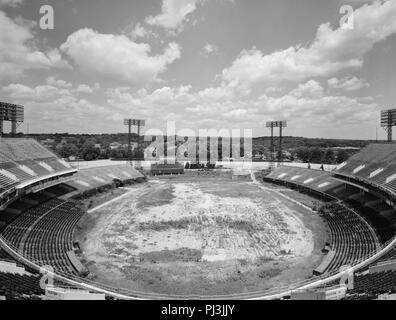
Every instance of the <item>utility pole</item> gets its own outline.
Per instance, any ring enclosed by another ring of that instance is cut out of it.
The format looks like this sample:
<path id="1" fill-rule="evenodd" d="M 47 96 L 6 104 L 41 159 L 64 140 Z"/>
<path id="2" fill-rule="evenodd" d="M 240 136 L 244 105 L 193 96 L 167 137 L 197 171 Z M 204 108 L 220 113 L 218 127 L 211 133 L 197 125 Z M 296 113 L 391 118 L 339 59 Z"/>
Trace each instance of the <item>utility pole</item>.
<path id="1" fill-rule="evenodd" d="M 128 146 L 127 157 L 132 164 L 132 161 L 132 134 L 132 126 L 137 126 L 137 149 L 139 153 L 140 151 L 140 135 L 141 127 L 146 125 L 145 124 L 145 120 L 129 119 L 125 119 L 124 121 L 124 125 L 128 126 Z"/>

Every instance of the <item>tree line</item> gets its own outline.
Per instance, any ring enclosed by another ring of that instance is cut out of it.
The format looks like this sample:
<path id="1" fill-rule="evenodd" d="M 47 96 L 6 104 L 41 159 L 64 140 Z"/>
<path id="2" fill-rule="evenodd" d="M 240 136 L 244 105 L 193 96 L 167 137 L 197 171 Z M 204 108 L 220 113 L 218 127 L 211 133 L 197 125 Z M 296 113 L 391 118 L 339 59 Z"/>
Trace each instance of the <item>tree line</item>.
<path id="1" fill-rule="evenodd" d="M 109 144 L 116 142 L 125 146 L 128 142 L 128 135 L 123 133 L 115 134 L 78 134 L 59 133 L 55 134 L 32 134 L 28 136 L 42 142 L 49 139 L 53 142 L 46 145 L 58 155 L 63 158 L 75 157 L 86 161 L 111 158 L 116 159 L 123 159 L 128 158 L 128 151 L 125 147 L 112 150 Z M 349 157 L 373 141 L 355 140 L 317 139 L 294 137 L 284 137 L 283 141 L 284 151 L 291 153 L 284 160 L 316 163 L 333 164 L 342 163 Z M 264 154 L 268 155 L 270 147 L 270 137 L 253 138 L 253 155 L 258 154 Z M 142 152 L 151 142 L 144 141 L 142 136 L 140 140 L 142 150 L 138 150 L 134 150 L 130 156 L 135 159 L 142 157 Z M 219 158 L 222 158 L 221 145 L 221 141 L 219 144 Z M 133 134 L 132 141 L 137 141 L 137 136 Z M 275 146 L 278 146 L 278 141 L 275 137 Z M 100 145 L 100 149 L 95 147 L 96 143 Z M 20 137 L 27 137 L 21 134 Z"/>

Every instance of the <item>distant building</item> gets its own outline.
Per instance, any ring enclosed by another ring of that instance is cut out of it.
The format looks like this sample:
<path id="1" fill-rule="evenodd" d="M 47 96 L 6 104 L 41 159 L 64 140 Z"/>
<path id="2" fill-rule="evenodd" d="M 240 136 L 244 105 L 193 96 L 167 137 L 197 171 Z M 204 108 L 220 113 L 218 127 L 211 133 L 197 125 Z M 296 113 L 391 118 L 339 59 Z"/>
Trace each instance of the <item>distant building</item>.
<path id="1" fill-rule="evenodd" d="M 55 143 L 55 139 L 53 139 L 47 138 L 49 139 L 41 140 L 40 143 L 45 147 L 53 147 L 51 146 Z"/>
<path id="2" fill-rule="evenodd" d="M 109 146 L 111 150 L 115 150 L 120 149 L 122 145 L 120 143 L 116 142 L 112 142 Z"/>
<path id="3" fill-rule="evenodd" d="M 179 163 L 170 164 L 164 163 L 152 163 L 150 169 L 150 173 L 153 175 L 167 175 L 180 174 L 184 174 L 184 165 L 183 165 Z"/>
<path id="4" fill-rule="evenodd" d="M 126 149 L 128 148 L 128 144 L 123 144 L 116 142 L 114 142 L 109 145 L 110 149 L 111 150 Z M 132 142 L 131 145 L 131 149 L 133 150 L 137 149 L 138 145 L 137 142 Z"/>

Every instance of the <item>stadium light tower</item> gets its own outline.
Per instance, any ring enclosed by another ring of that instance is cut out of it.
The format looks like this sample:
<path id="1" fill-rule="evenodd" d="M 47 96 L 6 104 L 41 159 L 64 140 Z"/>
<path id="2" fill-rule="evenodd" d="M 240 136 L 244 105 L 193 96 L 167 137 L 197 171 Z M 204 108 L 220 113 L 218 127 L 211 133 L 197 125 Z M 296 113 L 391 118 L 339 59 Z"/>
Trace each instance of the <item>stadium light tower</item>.
<path id="1" fill-rule="evenodd" d="M 393 127 L 396 126 L 396 109 L 391 109 L 393 110 L 385 110 L 381 111 L 381 127 L 385 128 L 385 129 L 387 133 L 387 140 L 388 142 L 392 142 L 393 139 L 392 134 Z"/>
<path id="2" fill-rule="evenodd" d="M 7 121 L 11 122 L 11 133 L 12 135 L 16 135 L 17 131 L 17 127 L 22 123 L 24 122 L 24 107 L 20 105 L 10 104 L 11 103 L 0 102 L 0 136 L 2 136 L 4 132 L 3 125 L 3 121 Z"/>
<path id="3" fill-rule="evenodd" d="M 138 152 L 140 149 L 140 133 L 141 127 L 145 126 L 145 120 L 129 119 L 125 119 L 124 121 L 124 125 L 128 126 L 128 157 L 131 161 L 132 155 L 131 143 L 132 135 L 132 126 L 137 126 L 138 130 L 137 131 L 137 144 Z"/>
<path id="4" fill-rule="evenodd" d="M 281 161 L 283 160 L 282 145 L 283 132 L 283 128 L 287 128 L 287 121 L 271 121 L 267 122 L 266 126 L 271 129 L 271 160 L 274 161 L 274 154 L 275 150 L 274 141 L 274 128 L 279 128 L 279 151 L 278 160 Z"/>

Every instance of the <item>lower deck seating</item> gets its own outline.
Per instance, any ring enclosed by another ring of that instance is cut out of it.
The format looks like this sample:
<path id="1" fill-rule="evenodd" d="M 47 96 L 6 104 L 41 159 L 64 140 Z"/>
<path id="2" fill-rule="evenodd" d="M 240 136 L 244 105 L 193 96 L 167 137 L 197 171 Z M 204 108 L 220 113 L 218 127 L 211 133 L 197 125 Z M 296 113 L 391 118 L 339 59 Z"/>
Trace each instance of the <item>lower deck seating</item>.
<path id="1" fill-rule="evenodd" d="M 353 264 L 354 262 L 359 261 L 371 255 L 376 251 L 379 244 L 376 236 L 372 229 L 355 213 L 339 203 L 328 203 L 319 210 L 319 214 L 327 221 L 330 231 L 330 239 L 329 243 L 332 250 L 336 252 L 335 257 L 326 270 L 327 272 L 339 270 L 341 266 Z"/>
<path id="2" fill-rule="evenodd" d="M 348 293 L 351 294 L 392 294 L 396 293 L 396 271 L 386 271 L 382 272 L 370 274 L 360 275 L 355 276 L 354 283 L 354 289 Z"/>
<path id="3" fill-rule="evenodd" d="M 0 248 L 0 261 L 4 261 L 13 262 L 13 260 L 5 251 Z"/>
<path id="4" fill-rule="evenodd" d="M 40 297 L 44 295 L 44 290 L 41 289 L 39 284 L 40 282 L 40 275 L 17 275 L 6 273 L 0 272 L 0 296 L 4 296 L 8 300 L 25 300 L 41 299 Z"/>
<path id="5" fill-rule="evenodd" d="M 337 271 L 343 266 L 347 265 L 351 265 L 368 257 L 375 253 L 380 245 L 379 238 L 374 229 L 360 216 L 353 210 L 341 202 L 336 200 L 326 202 L 319 208 L 318 212 L 327 223 L 329 231 L 329 250 L 335 253 L 332 258 L 320 271 L 321 274 Z M 305 185 L 309 184 L 309 180 L 303 180 L 310 176 L 314 177 L 322 173 L 315 172 L 311 174 L 308 170 L 297 168 L 280 168 L 271 173 L 270 179 L 263 180 L 274 184 L 286 182 L 284 185 L 299 190 L 300 192 L 309 193 L 316 197 L 318 194 L 319 185 L 308 187 Z M 339 198 L 339 194 L 344 194 L 349 197 L 356 194 L 356 190 L 345 190 L 341 183 L 334 183 L 327 189 L 333 198 Z M 326 194 L 328 191 L 321 191 Z"/>
<path id="6" fill-rule="evenodd" d="M 364 269 L 359 271 L 359 273 L 355 275 L 354 280 L 354 289 L 348 292 L 349 298 L 347 299 L 375 299 L 378 295 L 383 294 L 392 294 L 396 293 L 396 270 L 390 270 L 379 272 L 370 272 L 369 268 L 380 263 L 391 262 L 396 261 L 396 246 L 393 249 L 389 251 L 384 255 L 376 261 L 369 266 Z"/>
<path id="7" fill-rule="evenodd" d="M 8 300 L 35 299 L 44 294 L 44 291 L 40 288 L 39 283 L 39 275 L 35 274 L 34 270 L 26 269 L 32 275 L 16 275 L 8 273 L 0 272 L 0 296 L 4 296 Z M 10 255 L 0 248 L 0 261 L 3 261 L 17 263 Z"/>
<path id="8" fill-rule="evenodd" d="M 393 249 L 389 251 L 379 259 L 378 260 L 376 263 L 379 262 L 384 262 L 389 261 L 396 260 L 396 248 L 393 248 Z"/>
<path id="9" fill-rule="evenodd" d="M 356 202 L 348 200 L 347 203 L 355 208 L 359 213 L 363 217 L 370 222 L 370 223 L 375 229 L 380 238 L 381 242 L 385 243 L 394 236 L 394 226 L 385 218 L 372 208 L 357 204 Z"/>
<path id="10" fill-rule="evenodd" d="M 67 253 L 73 250 L 73 230 L 84 212 L 72 201 L 65 202 L 58 199 L 53 199 L 36 207 L 30 209 L 16 219 L 3 230 L 2 235 L 13 248 L 23 255 L 40 265 L 52 265 L 56 271 L 71 274 L 78 274 L 69 259 Z"/>

